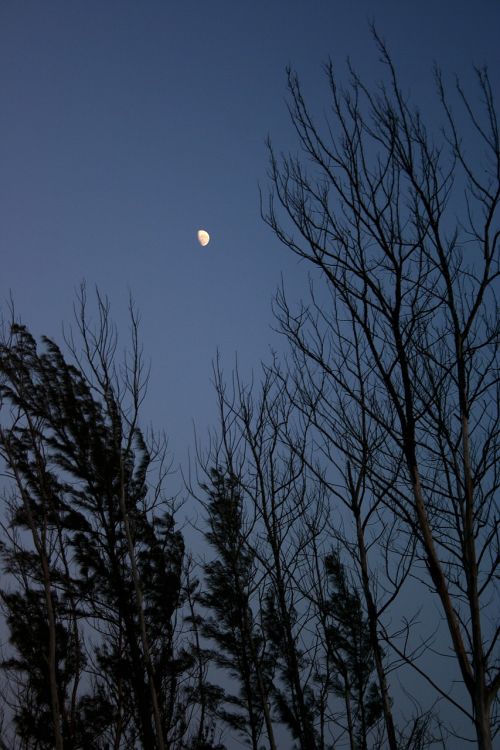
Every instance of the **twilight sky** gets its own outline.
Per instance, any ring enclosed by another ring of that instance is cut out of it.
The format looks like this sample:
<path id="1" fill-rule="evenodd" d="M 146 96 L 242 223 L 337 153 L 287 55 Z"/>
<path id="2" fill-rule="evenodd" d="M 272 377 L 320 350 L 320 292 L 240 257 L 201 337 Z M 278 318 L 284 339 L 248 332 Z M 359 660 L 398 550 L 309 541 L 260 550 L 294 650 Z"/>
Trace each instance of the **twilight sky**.
<path id="1" fill-rule="evenodd" d="M 471 65 L 488 64 L 496 92 L 500 90 L 500 5 L 497 0 L 421 0 L 417 3 L 404 0 L 251 0 L 1 0 L 0 9 L 0 244 L 2 256 L 0 295 L 2 307 L 12 291 L 18 312 L 33 331 L 61 339 L 61 323 L 70 321 L 75 290 L 83 279 L 109 296 L 115 319 L 125 339 L 127 296 L 130 289 L 141 312 L 143 349 L 153 364 L 145 417 L 168 432 L 177 463 L 183 461 L 192 438 L 192 420 L 202 436 L 216 414 L 210 381 L 211 363 L 218 347 L 229 371 L 237 354 L 244 370 L 256 367 L 280 341 L 272 329 L 271 298 L 282 274 L 292 296 L 300 296 L 308 270 L 287 253 L 260 219 L 258 186 L 267 187 L 265 138 L 269 134 L 278 150 L 295 146 L 286 108 L 285 68 L 289 63 L 299 73 L 308 102 L 320 113 L 328 106 L 321 65 L 330 57 L 342 71 L 347 55 L 369 80 L 381 76 L 367 24 L 373 19 L 392 51 L 404 88 L 432 114 L 435 110 L 432 85 L 432 63 L 471 82 Z M 213 240 L 207 248 L 199 247 L 195 234 L 201 226 L 209 231 Z"/>

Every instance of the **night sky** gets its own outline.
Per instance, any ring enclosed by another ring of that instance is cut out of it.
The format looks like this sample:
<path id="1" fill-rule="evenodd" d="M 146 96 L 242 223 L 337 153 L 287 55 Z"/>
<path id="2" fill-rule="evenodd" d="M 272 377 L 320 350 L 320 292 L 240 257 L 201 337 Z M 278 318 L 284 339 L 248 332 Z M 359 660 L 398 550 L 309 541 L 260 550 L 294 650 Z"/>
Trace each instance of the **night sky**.
<path id="1" fill-rule="evenodd" d="M 320 117 L 327 109 L 327 92 L 321 66 L 330 56 L 341 74 L 348 56 L 363 75 L 374 81 L 382 75 L 368 28 L 372 19 L 391 50 L 405 90 L 438 122 L 431 70 L 435 61 L 450 78 L 455 72 L 470 84 L 473 65 L 488 64 L 494 88 L 499 91 L 500 57 L 500 4 L 495 0 L 385 1 L 225 0 L 195 1 L 113 0 L 2 0 L 0 7 L 0 235 L 2 261 L 0 292 L 3 307 L 12 292 L 18 313 L 36 334 L 47 334 L 61 341 L 61 324 L 70 322 L 75 293 L 82 279 L 108 296 L 124 343 L 127 336 L 127 300 L 130 289 L 140 311 L 145 354 L 153 366 L 144 419 L 167 431 L 176 464 L 184 462 L 193 434 L 193 419 L 201 438 L 215 418 L 215 401 L 210 381 L 212 361 L 218 348 L 229 372 L 237 354 L 243 371 L 248 372 L 283 344 L 272 328 L 271 299 L 282 275 L 292 298 L 299 298 L 307 283 L 307 269 L 282 247 L 260 218 L 259 185 L 267 191 L 266 137 L 270 135 L 277 150 L 296 147 L 286 108 L 286 65 L 298 71 L 308 101 Z M 213 238 L 206 249 L 197 244 L 196 233 L 202 226 Z"/>

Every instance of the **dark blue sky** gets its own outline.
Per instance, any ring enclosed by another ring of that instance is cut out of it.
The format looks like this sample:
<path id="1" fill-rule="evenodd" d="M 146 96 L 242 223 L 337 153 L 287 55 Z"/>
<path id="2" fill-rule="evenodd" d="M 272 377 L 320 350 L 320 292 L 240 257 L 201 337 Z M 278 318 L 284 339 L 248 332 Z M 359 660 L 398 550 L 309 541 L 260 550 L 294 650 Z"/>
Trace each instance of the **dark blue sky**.
<path id="1" fill-rule="evenodd" d="M 270 345 L 280 345 L 272 331 L 271 298 L 282 273 L 294 296 L 304 287 L 306 269 L 284 250 L 259 218 L 258 182 L 266 187 L 266 136 L 270 134 L 277 148 L 294 146 L 285 103 L 285 68 L 289 63 L 299 72 L 308 99 L 319 112 L 326 106 L 326 89 L 320 66 L 330 56 L 341 70 L 348 55 L 364 75 L 378 77 L 377 58 L 367 25 L 372 18 L 389 44 L 406 90 L 432 111 L 432 61 L 471 80 L 471 64 L 488 64 L 498 93 L 500 5 L 496 0 L 373 1 L 180 0 L 2 0 L 0 7 L 0 241 L 2 264 L 0 295 L 3 304 L 11 290 L 19 313 L 34 331 L 60 338 L 61 322 L 70 320 L 74 293 L 83 278 L 109 296 L 116 320 L 125 337 L 127 296 L 130 288 L 141 312 L 144 350 L 152 360 L 152 376 L 145 416 L 167 432 L 177 461 L 183 460 L 192 435 L 192 419 L 203 435 L 214 414 L 214 399 L 209 381 L 213 356 L 218 347 L 229 370 L 236 352 L 247 370 L 267 357 Z M 203 249 L 196 242 L 196 230 L 202 226 L 212 234 L 211 245 Z"/>

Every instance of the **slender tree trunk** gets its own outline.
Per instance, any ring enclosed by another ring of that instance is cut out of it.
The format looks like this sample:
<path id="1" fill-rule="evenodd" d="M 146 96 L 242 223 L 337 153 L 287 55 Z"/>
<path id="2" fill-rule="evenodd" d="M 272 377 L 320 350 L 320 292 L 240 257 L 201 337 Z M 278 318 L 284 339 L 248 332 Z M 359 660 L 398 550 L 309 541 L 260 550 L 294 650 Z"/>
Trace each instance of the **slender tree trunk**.
<path id="1" fill-rule="evenodd" d="M 270 745 L 270 750 L 277 750 L 277 747 L 275 743 L 272 721 L 269 709 L 268 696 L 266 693 L 258 658 L 255 649 L 249 626 L 248 625 L 248 618 L 245 617 L 246 628 L 249 633 L 249 643 L 250 651 L 256 674 L 257 681 L 259 688 L 261 702 L 267 734 Z"/>
<path id="2" fill-rule="evenodd" d="M 191 568 L 189 564 L 187 569 L 186 592 L 186 597 L 191 617 L 193 631 L 195 639 L 194 645 L 195 649 L 197 666 L 197 684 L 200 708 L 200 714 L 198 724 L 198 729 L 196 735 L 195 746 L 201 747 L 205 732 L 206 698 L 206 694 L 204 678 L 205 665 L 203 661 L 198 624 L 196 618 L 195 605 L 193 599 L 193 595 L 194 589 L 191 589 L 191 581 L 189 576 Z"/>
<path id="3" fill-rule="evenodd" d="M 61 726 L 61 714 L 58 691 L 56 667 L 56 634 L 55 619 L 53 607 L 49 566 L 45 554 L 42 554 L 42 565 L 49 634 L 49 643 L 48 658 L 51 704 L 55 746 L 56 750 L 63 750 L 63 742 Z"/>
<path id="4" fill-rule="evenodd" d="M 290 672 L 291 680 L 298 706 L 300 733 L 301 750 L 315 750 L 316 746 L 313 729 L 310 723 L 304 697 L 304 693 L 301 679 L 294 639 L 285 598 L 282 581 L 278 580 L 278 597 L 280 604 L 281 616 L 285 631 L 286 645 L 285 643 L 287 661 Z"/>
<path id="5" fill-rule="evenodd" d="M 481 679 L 481 668 L 475 674 L 470 664 L 458 621 L 452 604 L 447 586 L 435 548 L 425 508 L 417 466 L 414 464 L 412 473 L 414 481 L 414 487 L 417 515 L 427 557 L 428 569 L 440 598 L 447 621 L 457 658 L 465 684 L 471 698 L 475 717 L 475 724 L 479 750 L 492 750 L 492 743 L 487 694 L 484 679 Z"/>
<path id="6" fill-rule="evenodd" d="M 279 525 L 274 504 L 274 497 L 271 501 L 272 506 L 270 514 L 266 504 L 267 493 L 258 455 L 254 453 L 262 493 L 263 503 L 261 510 L 272 553 L 274 565 L 274 573 L 281 621 L 285 632 L 285 646 L 291 686 L 296 698 L 298 710 L 298 725 L 300 729 L 300 739 L 301 750 L 315 750 L 316 746 L 314 732 L 310 722 L 306 706 L 293 633 L 286 601 L 285 586 L 283 578 L 278 537 L 276 530 Z"/>
<path id="7" fill-rule="evenodd" d="M 484 655 L 481 631 L 481 622 L 477 583 L 478 574 L 474 538 L 474 511 L 473 484 L 470 458 L 469 435 L 467 413 L 466 380 L 461 335 L 456 335 L 456 350 L 461 420 L 461 433 L 463 456 L 463 475 L 465 510 L 463 522 L 463 534 L 464 570 L 467 581 L 467 593 L 471 619 L 473 664 L 471 664 L 463 638 L 458 618 L 453 605 L 448 584 L 438 555 L 432 530 L 427 513 L 417 457 L 417 443 L 415 431 L 413 392 L 409 366 L 399 330 L 395 328 L 394 334 L 404 389 L 404 418 L 401 422 L 405 451 L 405 456 L 411 482 L 419 530 L 427 558 L 428 569 L 442 605 L 465 686 L 469 693 L 474 711 L 476 732 L 480 750 L 491 750 L 492 744 L 484 666 Z M 459 322 L 455 320 L 455 331 L 459 329 Z M 451 301 L 453 296 L 449 291 Z"/>
<path id="8" fill-rule="evenodd" d="M 10 462 L 22 500 L 27 517 L 34 544 L 39 558 L 41 566 L 48 625 L 48 664 L 51 704 L 52 722 L 53 726 L 55 750 L 63 750 L 63 742 L 61 722 L 61 715 L 56 666 L 56 626 L 52 595 L 52 587 L 49 563 L 47 557 L 45 545 L 45 531 L 42 527 L 42 537 L 41 539 L 33 517 L 30 500 L 26 495 L 21 478 L 16 469 L 15 460 Z M 10 447 L 0 427 L 0 434 L 2 442 L 7 452 L 10 453 Z M 41 471 L 40 463 L 41 459 L 37 452 L 36 458 L 39 470 Z"/>
<path id="9" fill-rule="evenodd" d="M 350 687 L 346 678 L 345 680 L 344 701 L 346 710 L 346 714 L 348 729 L 350 750 L 357 750 L 354 729 L 350 696 Z"/>
<path id="10" fill-rule="evenodd" d="M 378 635 L 378 621 L 375 603 L 373 599 L 370 587 L 367 553 L 360 515 L 357 506 L 354 511 L 355 516 L 358 548 L 359 552 L 363 592 L 367 609 L 370 638 L 376 669 L 379 686 L 381 693 L 384 718 L 387 734 L 387 742 L 389 750 L 398 750 L 398 746 L 392 711 L 391 702 Z"/>
<path id="11" fill-rule="evenodd" d="M 260 667 L 256 661 L 256 673 L 259 689 L 266 728 L 266 730 L 270 746 L 270 750 L 277 750 L 274 734 L 272 720 L 269 708 L 268 696 L 266 694 L 263 682 Z"/>
<path id="12" fill-rule="evenodd" d="M 68 726 L 68 734 L 71 742 L 74 743 L 76 737 L 77 725 L 77 705 L 80 680 L 82 669 L 80 644 L 81 642 L 78 624 L 78 619 L 77 604 L 75 600 L 73 586 L 71 582 L 71 574 L 66 551 L 62 527 L 58 524 L 57 532 L 58 536 L 61 558 L 66 578 L 68 582 L 68 600 L 70 604 L 71 630 L 74 642 L 75 663 L 69 713 Z"/>
<path id="13" fill-rule="evenodd" d="M 464 565 L 467 578 L 467 592 L 471 614 L 471 619 L 473 650 L 474 683 L 472 699 L 475 710 L 475 722 L 478 746 L 482 750 L 491 750 L 492 746 L 490 714 L 486 685 L 486 676 L 484 666 L 484 653 L 481 622 L 480 604 L 478 590 L 478 571 L 474 532 L 474 487 L 471 464 L 469 432 L 469 427 L 465 368 L 463 357 L 462 337 L 459 336 L 457 346 L 457 355 L 459 375 L 460 399 L 460 404 L 462 415 L 462 429 L 463 463 L 465 498 L 465 514 Z"/>
<path id="14" fill-rule="evenodd" d="M 493 750 L 492 738 L 491 735 L 490 714 L 488 702 L 484 700 L 484 694 L 480 694 L 475 696 L 476 700 L 477 712 L 475 718 L 475 725 L 478 744 L 478 750 Z"/>
<path id="15" fill-rule="evenodd" d="M 145 750 L 156 750 L 155 734 L 151 716 L 151 701 L 148 695 L 148 681 L 144 675 L 144 659 L 138 644 L 136 623 L 133 617 L 129 592 L 124 589 L 121 566 L 122 562 L 118 558 L 116 553 L 117 547 L 117 542 L 113 525 L 109 525 L 103 520 L 105 528 L 108 558 L 114 580 L 120 618 L 123 625 L 124 641 L 123 649 L 129 649 L 132 676 L 130 681 L 137 707 L 141 742 Z"/>
<path id="16" fill-rule="evenodd" d="M 246 696 L 246 706 L 248 715 L 248 719 L 250 727 L 251 743 L 253 750 L 258 750 L 258 732 L 257 719 L 254 707 L 254 693 L 252 689 L 251 678 L 251 669 L 246 651 L 245 643 L 243 642 L 242 645 L 241 661 L 239 665 L 239 671 L 243 678 L 243 682 Z M 246 631 L 245 625 L 240 622 L 240 635 L 243 641 L 249 641 L 249 635 Z"/>
<path id="17" fill-rule="evenodd" d="M 120 500 L 120 506 L 126 535 L 129 558 L 131 566 L 135 593 L 136 597 L 136 606 L 147 673 L 154 718 L 156 734 L 157 750 L 165 750 L 160 710 L 155 682 L 154 668 L 152 662 L 144 615 L 142 590 L 139 577 L 133 544 L 128 515 L 126 508 L 123 463 L 122 457 L 120 457 L 120 471 L 121 475 L 120 480 L 121 485 Z"/>

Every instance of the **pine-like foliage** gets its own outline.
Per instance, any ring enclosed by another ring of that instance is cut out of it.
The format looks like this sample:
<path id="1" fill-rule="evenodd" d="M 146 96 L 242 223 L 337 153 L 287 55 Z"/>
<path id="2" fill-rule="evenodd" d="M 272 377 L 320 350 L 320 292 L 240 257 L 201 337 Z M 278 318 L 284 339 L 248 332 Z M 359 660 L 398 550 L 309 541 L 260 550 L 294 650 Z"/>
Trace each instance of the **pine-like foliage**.
<path id="1" fill-rule="evenodd" d="M 224 700 L 231 708 L 219 712 L 225 722 L 245 736 L 251 747 L 257 750 L 262 733 L 265 719 L 264 712 L 268 702 L 272 675 L 263 637 L 253 611 L 252 603 L 256 588 L 255 555 L 247 545 L 241 489 L 237 478 L 214 467 L 211 472 L 211 485 L 202 487 L 208 496 L 207 509 L 208 531 L 204 532 L 206 539 L 216 554 L 215 559 L 204 565 L 205 581 L 205 592 L 199 599 L 208 612 L 202 628 L 203 634 L 217 645 L 212 651 L 212 659 L 220 667 L 227 671 L 238 687 L 238 693 L 225 692 Z"/>
<path id="2" fill-rule="evenodd" d="M 0 395 L 2 403 L 1 451 L 15 482 L 9 536 L 2 549 L 9 573 L 24 585 L 21 593 L 14 588 L 2 594 L 15 655 L 3 665 L 17 671 L 23 697 L 16 711 L 16 721 L 27 747 L 57 747 L 57 734 L 66 739 L 64 747 L 80 747 L 76 726 L 85 715 L 92 716 L 92 725 L 102 735 L 91 740 L 94 748 L 119 741 L 121 747 L 133 747 L 137 739 L 145 749 L 157 747 L 158 733 L 177 742 L 185 730 L 178 680 L 189 660 L 174 657 L 174 617 L 179 606 L 184 545 L 171 514 L 157 498 L 148 496 L 148 474 L 153 458 L 134 416 L 130 419 L 112 376 L 111 362 L 88 358 L 96 378 L 93 382 L 79 367 L 67 362 L 57 345 L 45 338 L 41 352 L 25 327 L 14 327 L 11 340 L 0 348 Z M 88 654 L 85 679 L 80 673 L 84 665 L 81 647 L 85 636 Z M 159 708 L 154 717 L 151 696 L 155 696 Z M 97 632 L 90 638 L 90 627 Z"/>
<path id="3" fill-rule="evenodd" d="M 364 613 L 359 592 L 349 581 L 348 574 L 340 559 L 338 552 L 334 551 L 325 558 L 325 566 L 328 591 L 326 618 L 327 645 L 330 661 L 333 666 L 332 690 L 344 700 L 349 734 L 355 747 L 364 750 L 368 747 L 368 733 L 382 717 L 382 705 L 379 690 L 374 678 L 375 666 L 367 619 Z"/>

